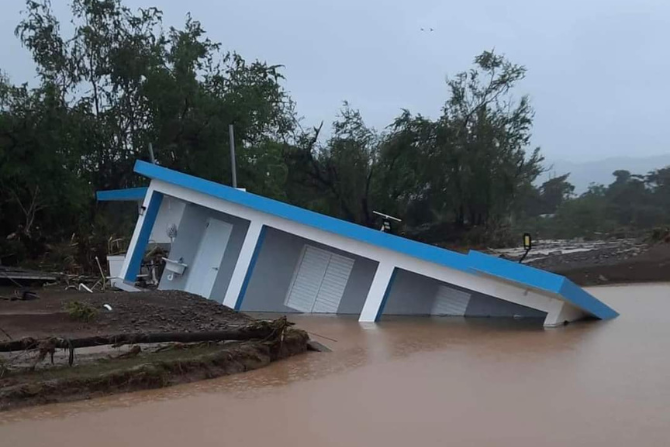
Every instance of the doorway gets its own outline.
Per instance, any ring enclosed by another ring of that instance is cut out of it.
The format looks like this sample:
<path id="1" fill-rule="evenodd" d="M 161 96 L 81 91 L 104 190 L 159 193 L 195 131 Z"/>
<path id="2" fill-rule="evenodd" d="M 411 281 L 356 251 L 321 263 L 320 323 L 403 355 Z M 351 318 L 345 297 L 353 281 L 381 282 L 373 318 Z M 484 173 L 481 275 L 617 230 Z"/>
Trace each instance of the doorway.
<path id="1" fill-rule="evenodd" d="M 186 291 L 202 296 L 206 298 L 210 298 L 213 287 L 218 275 L 220 266 L 228 244 L 232 230 L 232 225 L 216 219 L 211 218 L 206 221 L 206 226 L 193 262 L 186 287 Z"/>

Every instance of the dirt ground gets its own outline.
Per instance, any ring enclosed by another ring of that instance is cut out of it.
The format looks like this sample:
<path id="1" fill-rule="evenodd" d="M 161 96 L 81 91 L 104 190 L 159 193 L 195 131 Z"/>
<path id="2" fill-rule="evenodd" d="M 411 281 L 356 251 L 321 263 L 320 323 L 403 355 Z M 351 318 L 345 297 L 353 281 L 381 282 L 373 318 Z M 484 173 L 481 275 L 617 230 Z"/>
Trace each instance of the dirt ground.
<path id="1" fill-rule="evenodd" d="M 37 349 L 0 353 L 0 411 L 29 405 L 85 399 L 107 394 L 167 386 L 247 371 L 265 366 L 273 361 L 304 352 L 310 339 L 304 331 L 288 328 L 284 322 L 279 330 L 276 322 L 263 322 L 209 300 L 182 291 L 152 291 L 137 293 L 114 291 L 91 293 L 59 289 L 53 288 L 31 288 L 40 298 L 27 301 L 0 300 L 0 343 L 30 337 L 41 340 L 57 337 L 63 339 L 78 339 L 86 337 L 124 334 L 185 333 L 215 333 L 223 331 L 255 331 L 259 325 L 271 325 L 266 338 L 234 341 L 187 343 L 138 344 L 115 347 L 109 345 L 77 348 L 76 354 L 68 354 L 68 350 L 56 349 L 53 364 L 48 357 L 36 364 L 39 354 Z M 94 309 L 97 314 L 89 321 L 77 321 L 65 309 L 67 304 L 75 301 Z M 12 297 L 13 289 L 0 290 L 0 296 Z M 70 355 L 74 360 L 74 366 L 69 366 Z"/>
<path id="2" fill-rule="evenodd" d="M 661 243 L 647 246 L 631 254 L 631 250 L 623 250 L 611 247 L 584 252 L 551 255 L 535 261 L 530 261 L 529 265 L 566 276 L 578 285 L 587 286 L 622 283 L 670 281 L 670 243 Z"/>
<path id="3" fill-rule="evenodd" d="M 32 288 L 40 298 L 28 301 L 16 301 L 0 300 L 0 327 L 10 336 L 15 339 L 29 336 L 39 338 L 50 336 L 68 337 L 139 332 L 185 332 L 214 331 L 248 324 L 254 321 L 252 317 L 234 311 L 213 301 L 183 291 L 150 291 L 139 293 L 115 291 L 90 293 L 83 291 L 65 290 L 53 288 Z M 88 305 L 97 310 L 97 317 L 92 322 L 82 322 L 71 319 L 65 311 L 64 306 L 73 300 Z M 5 289 L 0 295 L 9 296 L 12 289 Z M 0 333 L 0 341 L 8 337 L 4 334 Z M 112 307 L 111 312 L 105 308 L 105 303 Z"/>

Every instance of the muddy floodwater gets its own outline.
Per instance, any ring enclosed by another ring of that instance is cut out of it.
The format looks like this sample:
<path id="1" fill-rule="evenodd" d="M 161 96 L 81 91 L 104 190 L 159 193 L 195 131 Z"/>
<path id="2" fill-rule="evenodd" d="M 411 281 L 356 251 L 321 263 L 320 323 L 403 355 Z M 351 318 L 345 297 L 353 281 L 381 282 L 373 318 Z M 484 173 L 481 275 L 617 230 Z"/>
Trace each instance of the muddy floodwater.
<path id="1" fill-rule="evenodd" d="M 354 319 L 334 317 L 294 317 L 299 326 L 313 333 L 311 337 L 335 349 L 332 353 L 311 353 L 283 361 L 253 372 L 166 389 L 119 395 L 84 402 L 45 406 L 0 414 L 0 446 L 189 446 L 401 446 L 670 446 L 670 284 L 594 288 L 590 291 L 622 314 L 616 321 L 573 324 L 564 328 L 545 330 L 536 322 L 522 321 L 399 318 L 376 325 L 359 325 Z"/>

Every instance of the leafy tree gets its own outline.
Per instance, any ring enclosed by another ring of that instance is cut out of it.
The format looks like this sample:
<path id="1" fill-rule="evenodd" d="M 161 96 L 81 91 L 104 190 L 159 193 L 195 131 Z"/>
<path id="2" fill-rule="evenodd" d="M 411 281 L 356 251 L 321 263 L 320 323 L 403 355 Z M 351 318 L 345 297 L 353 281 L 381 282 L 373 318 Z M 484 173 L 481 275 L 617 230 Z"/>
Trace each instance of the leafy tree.
<path id="1" fill-rule="evenodd" d="M 351 221 L 370 226 L 374 220 L 371 213 L 371 200 L 372 183 L 376 168 L 380 137 L 375 130 L 367 127 L 359 111 L 352 109 L 346 101 L 340 112 L 339 119 L 333 123 L 333 134 L 322 146 L 316 142 L 321 128 L 315 129 L 313 138 L 304 138 L 307 145 L 298 150 L 298 154 L 293 154 L 294 160 L 301 159 L 301 164 L 297 166 L 305 173 L 310 186 L 325 193 L 321 203 L 333 214 Z"/>
<path id="2" fill-rule="evenodd" d="M 570 173 L 550 179 L 542 184 L 539 190 L 540 194 L 541 208 L 541 214 L 550 214 L 555 213 L 558 208 L 565 202 L 570 199 L 575 190 L 574 186 L 567 181 Z"/>
<path id="3" fill-rule="evenodd" d="M 26 0 L 26 14 L 15 33 L 36 61 L 39 86 L 15 85 L 0 75 L 0 239 L 34 256 L 58 244 L 76 245 L 82 258 L 90 261 L 92 252 L 103 255 L 105 238 L 129 221 L 128 216 L 93 200 L 94 190 L 136 186 L 143 181 L 132 173 L 135 160 L 149 157 L 146 148 L 152 142 L 158 164 L 219 182 L 231 182 L 228 125 L 234 124 L 239 184 L 250 191 L 376 228 L 375 210 L 401 217 L 406 235 L 435 243 L 503 243 L 509 230 L 534 228 L 546 235 L 567 237 L 632 228 L 645 228 L 670 222 L 670 167 L 639 175 L 616 170 L 610 186 L 595 186 L 577 198 L 566 174 L 535 187 L 533 183 L 543 170 L 540 149 L 530 146 L 534 113 L 527 96 L 515 97 L 516 85 L 526 76 L 526 69 L 489 50 L 475 57 L 472 68 L 447 79 L 447 95 L 440 115 L 435 120 L 404 110 L 381 132 L 367 126 L 360 112 L 345 102 L 328 136 L 322 135 L 322 125 L 306 131 L 301 128 L 294 103 L 282 86 L 282 66 L 259 61 L 248 62 L 238 53 L 222 51 L 221 44 L 211 41 L 199 22 L 188 16 L 182 28 L 163 28 L 161 12 L 155 8 L 131 10 L 119 0 L 71 0 L 71 24 L 64 32 L 48 0 Z"/>
<path id="4" fill-rule="evenodd" d="M 664 168 L 652 171 L 646 175 L 645 181 L 652 192 L 654 204 L 659 208 L 665 212 L 665 220 L 666 222 L 670 221 L 670 166 Z"/>
<path id="5" fill-rule="evenodd" d="M 72 131 L 86 149 L 82 155 L 82 170 L 96 190 L 123 187 L 136 183 L 131 169 L 136 159 L 146 157 L 146 147 L 151 142 L 155 145 L 158 161 L 167 166 L 219 181 L 229 181 L 228 123 L 235 123 L 241 183 L 257 179 L 251 173 L 265 153 L 257 147 L 271 141 L 288 137 L 295 123 L 293 104 L 279 84 L 279 66 L 258 62 L 248 63 L 237 53 L 220 53 L 220 45 L 207 39 L 200 23 L 188 17 L 183 30 L 172 28 L 165 34 L 162 27 L 162 13 L 155 8 L 141 9 L 135 14 L 118 0 L 73 0 L 71 9 L 74 27 L 72 36 L 61 37 L 59 23 L 48 2 L 27 1 L 28 15 L 17 27 L 17 34 L 26 47 L 32 51 L 42 82 L 51 85 L 78 116 L 77 126 Z"/>
<path id="6" fill-rule="evenodd" d="M 644 176 L 633 174 L 626 170 L 618 170 L 613 173 L 614 180 L 609 186 L 591 185 L 588 191 L 578 197 L 564 196 L 553 218 L 523 220 L 519 225 L 524 231 L 531 230 L 539 233 L 543 237 L 558 238 L 587 237 L 602 237 L 609 234 L 638 234 L 643 231 L 670 224 L 670 217 L 668 195 L 670 167 L 653 171 Z M 535 210 L 538 215 L 540 210 L 545 211 L 546 202 L 540 201 Z M 554 184 L 556 190 L 572 191 L 572 188 L 565 185 L 559 188 Z M 536 189 L 538 199 L 542 198 L 540 191 L 545 192 L 546 188 Z"/>
<path id="7" fill-rule="evenodd" d="M 532 123 L 533 111 L 525 95 L 516 103 L 509 93 L 515 84 L 525 77 L 525 68 L 510 62 L 500 55 L 486 51 L 475 58 L 475 67 L 468 72 L 461 73 L 447 83 L 452 95 L 445 105 L 442 119 L 443 129 L 439 133 L 448 145 L 436 154 L 436 162 L 431 166 L 446 168 L 446 175 L 436 175 L 436 180 L 443 180 L 439 183 L 451 191 L 456 202 L 451 204 L 458 224 L 477 225 L 499 223 L 508 215 L 520 186 L 533 181 L 541 171 L 540 163 L 542 159 L 537 148 L 527 158 L 526 149 L 530 142 L 530 130 Z M 440 195 L 439 200 L 444 201 L 449 194 Z"/>
<path id="8" fill-rule="evenodd" d="M 298 152 L 302 162 L 294 166 L 304 171 L 315 188 L 327 191 L 328 202 L 325 206 L 331 213 L 365 225 L 372 225 L 374 221 L 371 211 L 375 209 L 400 216 L 410 228 L 433 222 L 452 222 L 456 228 L 466 229 L 474 226 L 495 227 L 505 224 L 513 210 L 521 189 L 532 182 L 541 171 L 541 157 L 537 148 L 527 156 L 533 112 L 526 96 L 515 102 L 511 97 L 511 91 L 517 81 L 523 78 L 525 69 L 492 52 L 484 52 L 475 59 L 475 68 L 448 81 L 450 93 L 440 118 L 434 121 L 404 111 L 382 135 L 366 127 L 360 114 L 345 104 L 339 120 L 334 123 L 333 136 L 323 145 L 313 144 Z"/>
<path id="9" fill-rule="evenodd" d="M 135 160 L 147 157 L 146 145 L 153 142 L 159 164 L 218 181 L 230 182 L 230 163 L 228 145 L 228 124 L 235 123 L 240 184 L 251 190 L 282 199 L 286 176 L 283 148 L 292 135 L 296 121 L 293 103 L 281 86 L 280 66 L 257 61 L 249 63 L 236 53 L 220 52 L 220 45 L 209 40 L 198 22 L 188 17 L 183 29 L 162 29 L 162 13 L 154 7 L 132 11 L 117 0 L 72 0 L 70 32 L 65 36 L 48 0 L 27 0 L 25 19 L 16 27 L 16 35 L 32 54 L 37 66 L 39 86 L 30 90 L 26 85 L 15 87 L 3 76 L 0 86 L 0 231 L 5 235 L 38 241 L 42 232 L 52 240 L 82 233 L 81 238 L 108 226 L 98 214 L 107 206 L 94 206 L 92 191 L 134 186 L 143 181 L 132 173 Z M 34 252 L 46 249 L 40 242 Z"/>
<path id="10" fill-rule="evenodd" d="M 38 239 L 45 233 L 63 237 L 63 229 L 77 220 L 91 194 L 87 184 L 80 179 L 77 165 L 79 152 L 69 136 L 53 130 L 72 123 L 73 116 L 68 113 L 61 99 L 49 85 L 35 90 L 29 90 L 25 85 L 18 87 L 10 86 L 6 78 L 0 80 L 0 215 L 0 230 L 11 238 Z"/>

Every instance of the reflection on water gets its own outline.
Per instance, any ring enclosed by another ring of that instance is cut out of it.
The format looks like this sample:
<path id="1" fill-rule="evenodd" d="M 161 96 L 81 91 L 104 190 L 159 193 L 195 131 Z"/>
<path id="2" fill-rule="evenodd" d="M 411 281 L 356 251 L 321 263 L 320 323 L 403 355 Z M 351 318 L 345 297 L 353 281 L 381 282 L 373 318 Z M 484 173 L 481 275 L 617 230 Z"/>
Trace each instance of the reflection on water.
<path id="1" fill-rule="evenodd" d="M 622 314 L 614 321 L 581 323 L 550 330 L 542 329 L 540 321 L 526 320 L 396 318 L 379 324 L 361 325 L 353 318 L 304 316 L 291 318 L 315 338 L 333 349 L 334 353 L 312 353 L 276 363 L 258 371 L 165 389 L 113 396 L 90 401 L 46 406 L 0 414 L 0 445 L 118 446 L 143 443 L 146 447 L 187 443 L 202 446 L 229 444 L 314 446 L 323 445 L 494 445 L 527 446 L 604 445 L 608 446 L 665 445 L 670 437 L 670 357 L 667 353 L 670 336 L 670 284 L 596 288 L 591 291 Z"/>

